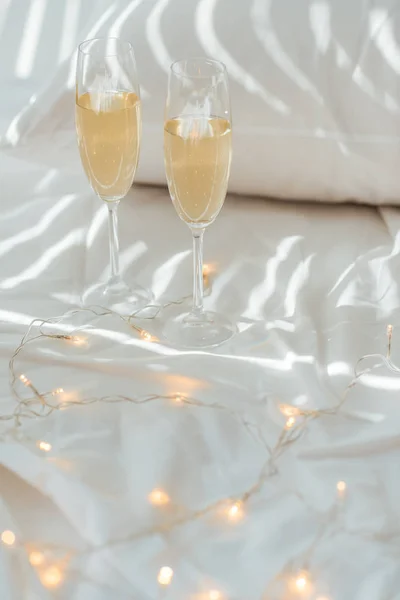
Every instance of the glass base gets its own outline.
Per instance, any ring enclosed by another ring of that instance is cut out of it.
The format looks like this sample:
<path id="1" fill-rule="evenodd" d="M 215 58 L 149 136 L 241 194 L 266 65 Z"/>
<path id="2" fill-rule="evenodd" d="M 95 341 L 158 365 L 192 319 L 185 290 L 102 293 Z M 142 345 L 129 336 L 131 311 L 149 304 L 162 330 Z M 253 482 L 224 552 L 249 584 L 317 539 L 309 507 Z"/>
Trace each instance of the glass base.
<path id="1" fill-rule="evenodd" d="M 236 331 L 236 326 L 228 319 L 222 315 L 211 311 L 206 311 L 198 315 L 186 311 L 176 314 L 167 320 L 163 328 L 162 333 L 166 340 L 175 346 L 190 349 L 203 348 L 217 346 L 230 339 Z"/>
<path id="2" fill-rule="evenodd" d="M 150 305 L 154 298 L 150 291 L 135 283 L 128 286 L 122 279 L 117 279 L 104 284 L 100 284 L 88 290 L 83 297 L 84 306 L 99 306 L 104 307 L 124 316 L 128 316 L 133 315 Z"/>

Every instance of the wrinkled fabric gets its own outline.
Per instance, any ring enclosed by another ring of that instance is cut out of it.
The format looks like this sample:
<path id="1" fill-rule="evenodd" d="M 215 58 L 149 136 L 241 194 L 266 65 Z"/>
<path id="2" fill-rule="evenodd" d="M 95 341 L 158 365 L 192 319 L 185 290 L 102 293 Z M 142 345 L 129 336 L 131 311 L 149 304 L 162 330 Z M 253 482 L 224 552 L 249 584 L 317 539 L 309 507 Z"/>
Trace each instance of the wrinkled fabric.
<path id="1" fill-rule="evenodd" d="M 83 348 L 52 340 L 39 341 L 26 348 L 15 363 L 16 373 L 28 376 L 42 393 L 62 386 L 64 401 L 114 394 L 138 398 L 151 394 L 180 394 L 193 397 L 208 406 L 184 406 L 165 400 L 138 406 L 126 402 L 69 407 L 41 420 L 26 420 L 17 438 L 10 434 L 1 445 L 1 529 L 12 529 L 20 541 L 38 550 L 53 545 L 62 556 L 72 550 L 62 584 L 55 592 L 42 588 L 24 548 L 2 548 L 0 597 L 80 600 L 118 598 L 158 599 L 157 572 L 167 564 L 175 571 L 172 585 L 163 593 L 170 599 L 202 598 L 207 590 L 219 590 L 225 599 L 284 598 L 278 577 L 286 569 L 307 568 L 314 581 L 314 597 L 354 600 L 397 599 L 400 581 L 398 565 L 400 380 L 381 367 L 364 376 L 351 391 L 338 416 L 324 416 L 309 423 L 302 437 L 279 457 L 277 471 L 244 507 L 244 518 L 233 525 L 218 511 L 164 534 L 146 533 L 167 519 L 246 492 L 258 479 L 270 447 L 274 446 L 286 421 L 278 407 L 283 403 L 309 409 L 334 408 L 351 379 L 357 358 L 369 352 L 386 352 L 386 325 L 393 324 L 393 360 L 400 362 L 400 347 L 395 333 L 398 322 L 398 212 L 394 209 L 289 204 L 231 196 L 205 238 L 205 260 L 214 271 L 206 306 L 230 316 L 239 325 L 235 338 L 216 349 L 187 353 L 160 341 L 146 342 L 116 317 L 103 317 L 91 325 Z M 82 172 L 75 177 L 2 156 L 7 173 L 2 184 L 1 255 L 1 414 L 8 414 L 16 406 L 8 386 L 8 359 L 33 317 L 50 318 L 77 306 L 83 290 L 107 275 L 106 208 L 93 196 Z M 135 187 L 120 207 L 121 264 L 125 276 L 153 289 L 157 301 L 164 302 L 190 295 L 192 272 L 189 231 L 176 215 L 166 189 Z M 164 508 L 151 506 L 147 497 L 155 487 L 167 491 L 172 504 Z M 336 513 L 338 480 L 347 482 L 347 498 Z M 145 327 L 156 336 L 164 319 L 163 313 Z M 49 454 L 37 449 L 39 439 L 53 445 Z M 211 408 L 217 402 L 228 410 Z"/>
<path id="2" fill-rule="evenodd" d="M 219 509 L 165 532 L 161 525 L 253 489 L 286 422 L 278 406 L 286 403 L 306 410 L 333 409 L 340 401 L 361 355 L 387 351 L 386 325 L 393 324 L 392 359 L 400 365 L 398 272 L 400 216 L 395 208 L 320 205 L 250 198 L 252 192 L 294 199 L 397 201 L 397 98 L 393 73 L 397 70 L 396 5 L 386 2 L 277 3 L 252 3 L 251 15 L 247 3 L 210 2 L 56 2 L 15 0 L 0 6 L 1 106 L 0 199 L 0 415 L 12 414 L 16 401 L 10 390 L 8 361 L 32 319 L 56 317 L 80 306 L 83 292 L 108 276 L 107 211 L 91 192 L 80 165 L 73 126 L 73 50 L 78 40 L 108 32 L 132 39 L 137 53 L 144 106 L 143 150 L 138 181 L 164 184 L 161 137 L 167 63 L 183 54 L 210 53 L 227 62 L 232 81 L 235 164 L 232 171 L 232 194 L 205 237 L 205 261 L 210 267 L 211 288 L 204 304 L 237 322 L 238 334 L 220 347 L 192 353 L 166 344 L 161 335 L 166 312 L 144 326 L 159 341 L 147 342 L 114 315 L 83 324 L 83 313 L 64 320 L 86 336 L 84 346 L 46 339 L 28 345 L 15 361 L 16 374 L 27 375 L 42 394 L 63 387 L 59 399 L 72 405 L 43 419 L 24 419 L 20 428 L 0 421 L 0 532 L 11 529 L 16 535 L 15 547 L 0 546 L 0 600 L 212 600 L 211 589 L 219 593 L 219 600 L 399 600 L 400 380 L 383 367 L 371 370 L 351 389 L 338 415 L 327 414 L 309 422 L 301 437 L 277 458 L 276 469 L 243 506 L 243 518 L 234 523 Z M 182 299 L 192 292 L 191 234 L 175 213 L 166 189 L 136 185 L 119 207 L 121 266 L 125 278 L 151 288 L 159 303 Z M 107 396 L 140 399 L 150 395 L 194 397 L 201 405 L 189 406 L 166 399 L 138 405 L 128 401 L 73 406 L 76 401 Z M 46 566 L 60 565 L 62 580 L 56 590 L 44 587 L 27 554 L 44 550 Z M 298 570 L 308 571 L 311 589 L 299 595 L 285 585 Z M 171 586 L 160 591 L 156 574 L 166 564 L 175 571 Z M 160 487 L 172 500 L 166 507 L 151 506 L 148 494 Z M 337 482 L 346 482 L 345 498 L 338 501 Z M 33 9 L 37 29 L 25 37 Z M 19 49 L 36 35 L 37 50 Z M 41 440 L 52 445 L 46 454 L 37 445 Z M 174 31 L 184 17 L 191 25 Z"/>

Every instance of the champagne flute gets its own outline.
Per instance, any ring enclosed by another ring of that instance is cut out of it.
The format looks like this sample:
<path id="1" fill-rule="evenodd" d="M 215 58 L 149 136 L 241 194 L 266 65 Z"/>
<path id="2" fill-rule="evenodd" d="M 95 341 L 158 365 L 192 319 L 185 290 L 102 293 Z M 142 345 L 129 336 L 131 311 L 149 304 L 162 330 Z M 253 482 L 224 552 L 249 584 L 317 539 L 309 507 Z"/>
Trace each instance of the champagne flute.
<path id="1" fill-rule="evenodd" d="M 100 304 L 124 314 L 130 314 L 142 308 L 151 301 L 151 293 L 137 284 L 129 286 L 122 279 L 119 269 L 119 252 L 117 211 L 121 199 L 125 197 L 132 185 L 138 163 L 141 133 L 141 113 L 140 92 L 133 49 L 130 43 L 117 38 L 99 38 L 85 41 L 79 45 L 76 78 L 76 127 L 81 161 L 91 187 L 101 200 L 107 205 L 109 218 L 110 275 L 107 283 L 94 286 L 85 297 L 85 302 L 89 304 Z"/>
<path id="2" fill-rule="evenodd" d="M 172 202 L 179 216 L 190 228 L 193 238 L 194 273 L 193 296 L 193 307 L 189 313 L 180 313 L 167 321 L 164 332 L 166 338 L 182 346 L 194 348 L 217 345 L 230 338 L 236 329 L 226 317 L 203 309 L 203 238 L 206 228 L 215 220 L 223 205 L 227 190 L 231 160 L 231 127 L 230 100 L 226 67 L 220 62 L 206 58 L 198 58 L 178 61 L 172 64 L 170 70 L 165 115 L 164 138 L 164 153 L 166 174 Z"/>

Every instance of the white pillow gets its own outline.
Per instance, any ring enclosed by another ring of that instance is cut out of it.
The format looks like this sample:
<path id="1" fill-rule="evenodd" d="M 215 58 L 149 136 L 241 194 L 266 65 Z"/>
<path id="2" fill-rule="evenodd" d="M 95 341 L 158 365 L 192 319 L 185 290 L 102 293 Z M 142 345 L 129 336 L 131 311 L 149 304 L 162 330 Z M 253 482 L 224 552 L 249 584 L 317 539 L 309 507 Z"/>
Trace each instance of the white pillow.
<path id="1" fill-rule="evenodd" d="M 198 0 L 120 0 L 113 3 L 103 0 L 93 3 L 81 19 L 82 2 L 68 0 L 71 21 L 71 5 L 77 5 L 74 29 L 66 20 L 68 15 L 56 10 L 53 3 L 43 4 L 50 13 L 42 18 L 35 61 L 42 55 L 42 68 L 37 65 L 31 91 L 36 97 L 5 129 L 2 145 L 16 145 L 35 158 L 53 163 L 60 160 L 68 168 L 79 168 L 74 129 L 74 55 L 60 65 L 52 58 L 60 56 L 59 45 L 71 48 L 84 39 L 98 35 L 118 35 L 131 41 L 135 48 L 142 87 L 143 111 L 143 140 L 137 182 L 165 184 L 162 147 L 163 114 L 169 64 L 174 60 L 186 56 L 210 55 L 226 63 L 231 81 L 234 141 L 234 158 L 230 183 L 230 191 L 291 199 L 338 201 L 353 200 L 372 203 L 400 203 L 400 185 L 397 174 L 400 167 L 399 135 L 400 123 L 400 96 L 398 85 L 400 66 L 400 4 L 387 0 L 367 4 L 364 0 Z M 24 39 L 17 23 L 11 35 Z M 44 45 L 47 64 L 40 51 Z M 25 91 L 30 78 L 24 78 Z M 15 87 L 6 86 L 15 94 Z M 8 93 L 2 84 L 2 94 Z"/>

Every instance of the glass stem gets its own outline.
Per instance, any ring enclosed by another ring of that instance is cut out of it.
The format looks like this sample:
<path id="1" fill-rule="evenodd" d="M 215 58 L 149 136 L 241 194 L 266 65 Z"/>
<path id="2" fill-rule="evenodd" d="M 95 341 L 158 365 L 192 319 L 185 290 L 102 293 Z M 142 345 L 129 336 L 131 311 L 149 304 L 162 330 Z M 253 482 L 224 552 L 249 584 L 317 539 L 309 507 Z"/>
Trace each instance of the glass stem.
<path id="1" fill-rule="evenodd" d="M 118 226 L 117 212 L 119 204 L 119 200 L 108 204 L 109 218 L 109 238 L 110 260 L 110 271 L 109 284 L 117 283 L 120 279 L 119 264 L 119 249 Z"/>
<path id="2" fill-rule="evenodd" d="M 193 292 L 193 301 L 192 314 L 195 316 L 201 316 L 204 311 L 203 306 L 203 244 L 204 228 L 199 230 L 192 230 L 193 240 L 193 263 L 194 269 Z"/>

